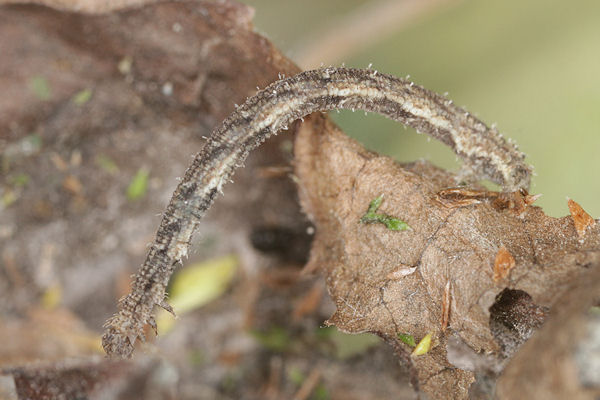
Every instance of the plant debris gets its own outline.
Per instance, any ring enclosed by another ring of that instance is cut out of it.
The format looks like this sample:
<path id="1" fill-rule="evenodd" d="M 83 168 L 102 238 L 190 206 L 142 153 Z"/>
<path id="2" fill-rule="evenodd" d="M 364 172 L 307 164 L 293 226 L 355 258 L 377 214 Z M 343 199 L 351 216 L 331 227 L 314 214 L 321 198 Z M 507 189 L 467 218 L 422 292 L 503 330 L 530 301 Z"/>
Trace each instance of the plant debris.
<path id="1" fill-rule="evenodd" d="M 505 246 L 501 246 L 496 255 L 493 268 L 493 276 L 494 282 L 498 283 L 501 280 L 506 278 L 509 274 L 511 270 L 515 267 L 516 263 L 514 258 Z"/>
<path id="2" fill-rule="evenodd" d="M 45 101 L 50 99 L 51 95 L 51 90 L 49 85 L 46 79 L 42 76 L 36 76 L 32 78 L 29 83 L 29 86 L 33 93 L 41 100 Z"/>
<path id="3" fill-rule="evenodd" d="M 579 204 L 571 199 L 568 199 L 568 207 L 572 217 L 575 228 L 580 240 L 584 239 L 587 229 L 594 226 L 596 222 Z"/>
<path id="4" fill-rule="evenodd" d="M 371 201 L 368 208 L 367 212 L 361 217 L 360 222 L 365 224 L 370 223 L 381 223 L 385 225 L 387 229 L 395 231 L 400 231 L 409 230 L 410 228 L 407 223 L 396 218 L 390 216 L 386 214 L 380 214 L 376 213 L 380 207 L 383 200 L 383 195 L 380 196 Z"/>
<path id="5" fill-rule="evenodd" d="M 417 337 L 430 333 L 440 341 L 425 357 L 416 358 L 413 363 L 421 389 L 434 398 L 466 398 L 468 388 L 475 379 L 475 372 L 455 369 L 446 358 L 446 342 L 448 333 L 456 333 L 467 347 L 490 355 L 499 366 L 507 354 L 511 354 L 539 327 L 547 312 L 568 287 L 566 283 L 584 271 L 581 267 L 600 258 L 600 238 L 598 225 L 588 228 L 589 239 L 582 245 L 570 222 L 571 216 L 560 218 L 547 217 L 540 208 L 526 204 L 527 195 L 519 193 L 507 196 L 501 208 L 492 201 L 470 202 L 467 207 L 448 207 L 440 201 L 439 192 L 456 184 L 455 176 L 425 162 L 402 164 L 370 152 L 342 133 L 326 119 L 314 117 L 300 128 L 296 144 L 296 168 L 303 207 L 312 217 L 317 234 L 307 269 L 325 273 L 329 290 L 337 309 L 326 323 L 348 332 L 374 332 L 383 337 L 397 337 L 398 333 L 410 332 Z M 413 228 L 400 236 L 387 232 L 374 236 L 357 226 L 356 221 L 364 215 L 362 204 L 373 202 L 372 193 L 395 193 L 386 198 L 386 213 L 403 216 Z M 505 288 L 494 280 L 492 265 L 502 244 L 511 249 L 514 267 L 509 257 L 500 257 L 496 279 L 510 272 L 512 290 L 501 296 Z M 450 280 L 452 314 L 444 333 L 441 322 L 450 302 L 444 300 Z M 416 272 L 398 279 L 392 279 L 399 265 L 417 266 Z"/>
<path id="6" fill-rule="evenodd" d="M 431 348 L 432 342 L 432 335 L 433 334 L 429 333 L 423 337 L 415 347 L 412 353 L 410 354 L 413 356 L 420 356 L 425 354 L 428 353 Z"/>
<path id="7" fill-rule="evenodd" d="M 91 99 L 93 92 L 91 89 L 83 89 L 75 94 L 72 99 L 73 103 L 77 105 L 82 105 L 86 103 Z"/>
<path id="8" fill-rule="evenodd" d="M 414 337 L 412 335 L 403 333 L 399 333 L 397 336 L 402 342 L 411 347 L 415 347 L 416 346 L 416 342 Z"/>
<path id="9" fill-rule="evenodd" d="M 149 171 L 144 168 L 140 168 L 136 173 L 132 179 L 127 189 L 127 198 L 131 201 L 136 201 L 145 196 L 148 187 Z"/>

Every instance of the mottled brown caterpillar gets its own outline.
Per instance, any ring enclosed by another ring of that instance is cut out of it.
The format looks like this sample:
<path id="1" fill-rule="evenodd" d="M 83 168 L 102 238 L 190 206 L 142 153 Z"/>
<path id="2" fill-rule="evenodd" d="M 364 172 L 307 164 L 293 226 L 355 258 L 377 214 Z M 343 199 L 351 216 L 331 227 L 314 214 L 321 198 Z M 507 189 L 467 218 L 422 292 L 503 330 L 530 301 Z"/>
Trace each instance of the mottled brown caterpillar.
<path id="1" fill-rule="evenodd" d="M 135 277 L 130 294 L 120 300 L 117 313 L 106 322 L 102 345 L 109 356 L 131 357 L 136 339 L 142 335 L 144 324 L 156 326 L 152 314 L 155 305 L 171 309 L 164 301 L 165 289 L 175 266 L 187 253 L 191 238 L 201 218 L 211 205 L 224 183 L 228 181 L 236 167 L 242 164 L 249 152 L 268 138 L 296 120 L 314 112 L 335 109 L 358 109 L 383 115 L 426 133 L 451 147 L 464 161 L 465 166 L 479 178 L 488 179 L 501 185 L 507 191 L 529 188 L 531 169 L 524 161 L 524 156 L 515 145 L 505 140 L 499 133 L 447 99 L 409 81 L 370 70 L 339 68 L 325 68 L 305 72 L 276 82 L 263 89 L 240 106 L 215 130 L 207 143 L 197 155 L 171 198 L 145 262 Z"/>

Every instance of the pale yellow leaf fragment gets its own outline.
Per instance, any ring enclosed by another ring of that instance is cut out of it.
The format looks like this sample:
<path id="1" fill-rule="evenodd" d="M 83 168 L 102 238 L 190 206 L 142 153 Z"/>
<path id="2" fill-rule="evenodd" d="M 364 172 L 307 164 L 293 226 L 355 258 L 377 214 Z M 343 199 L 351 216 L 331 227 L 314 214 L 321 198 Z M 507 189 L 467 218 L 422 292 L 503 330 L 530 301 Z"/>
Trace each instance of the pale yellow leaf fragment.
<path id="1" fill-rule="evenodd" d="M 418 356 L 426 354 L 431 349 L 432 339 L 432 334 L 430 333 L 421 339 L 421 340 L 416 346 L 411 355 L 414 356 Z"/>
<path id="2" fill-rule="evenodd" d="M 235 274 L 238 264 L 238 260 L 236 256 L 232 255 L 191 265 L 183 269 L 174 275 L 170 290 L 168 302 L 172 307 L 176 314 L 180 316 L 190 311 L 201 307 L 222 295 L 229 285 Z M 161 309 L 156 318 L 159 333 L 164 333 L 171 329 L 175 321 L 172 315 Z"/>
<path id="3" fill-rule="evenodd" d="M 43 294 L 41 298 L 41 303 L 44 308 L 49 310 L 54 309 L 59 305 L 62 299 L 62 288 L 59 284 L 54 284 L 46 289 Z"/>

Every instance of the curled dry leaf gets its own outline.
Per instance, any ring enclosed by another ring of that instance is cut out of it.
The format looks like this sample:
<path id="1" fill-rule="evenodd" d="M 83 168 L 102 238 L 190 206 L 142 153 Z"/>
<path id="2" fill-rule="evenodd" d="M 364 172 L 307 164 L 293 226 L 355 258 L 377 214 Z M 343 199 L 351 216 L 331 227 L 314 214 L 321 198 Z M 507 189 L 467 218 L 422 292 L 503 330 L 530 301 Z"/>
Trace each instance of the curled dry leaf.
<path id="1" fill-rule="evenodd" d="M 568 199 L 568 207 L 570 211 L 576 231 L 580 239 L 583 240 L 587 229 L 595 225 L 595 221 L 578 203 L 571 199 Z"/>
<path id="2" fill-rule="evenodd" d="M 509 275 L 510 271 L 515 267 L 516 263 L 514 258 L 504 245 L 498 251 L 495 258 L 493 270 L 493 279 L 496 283 L 505 278 Z"/>
<path id="3" fill-rule="evenodd" d="M 518 213 L 512 208 L 495 207 L 489 200 L 463 207 L 447 207 L 439 201 L 438 192 L 456 184 L 454 176 L 425 162 L 402 165 L 368 151 L 342 133 L 324 117 L 318 116 L 303 124 L 296 139 L 296 170 L 303 207 L 316 225 L 316 234 L 308 267 L 326 274 L 328 288 L 337 309 L 327 322 L 346 332 L 373 332 L 382 337 L 397 338 L 400 332 L 423 338 L 429 332 L 441 342 L 424 356 L 411 359 L 420 388 L 434 398 L 465 398 L 476 373 L 458 369 L 448 362 L 445 348 L 448 333 L 454 334 L 475 352 L 488 354 L 500 360 L 524 339 L 523 332 L 531 333 L 540 323 L 539 313 L 528 311 L 551 307 L 567 287 L 566 283 L 583 271 L 583 266 L 600 257 L 600 240 L 597 227 L 590 228 L 590 238 L 583 247 L 572 229 L 569 217 L 553 218 L 545 215 L 540 208 L 530 205 Z M 386 201 L 386 213 L 400 216 L 413 230 L 401 232 L 391 231 L 380 224 L 358 224 L 367 204 L 382 193 Z M 513 250 L 512 257 L 527 268 L 512 268 L 511 291 L 498 297 L 505 289 L 494 281 L 489 264 L 503 243 Z M 440 310 L 444 310 L 444 294 L 449 279 L 452 283 L 452 316 L 444 333 L 440 322 Z M 400 279 L 393 279 L 399 265 L 417 266 L 415 272 Z M 496 311 L 519 319 L 518 329 L 497 316 Z M 491 331 L 490 320 L 501 321 L 502 329 Z M 504 306 L 492 308 L 499 297 Z M 523 308 L 521 298 L 528 299 L 528 306 Z"/>

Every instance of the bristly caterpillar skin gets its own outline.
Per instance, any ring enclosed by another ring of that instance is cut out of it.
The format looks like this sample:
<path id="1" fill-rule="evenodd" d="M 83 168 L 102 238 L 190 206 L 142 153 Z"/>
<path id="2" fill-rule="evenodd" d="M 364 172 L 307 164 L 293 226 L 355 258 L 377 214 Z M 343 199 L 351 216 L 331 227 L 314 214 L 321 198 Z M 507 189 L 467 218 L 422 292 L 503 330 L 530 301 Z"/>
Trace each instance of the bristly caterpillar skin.
<path id="1" fill-rule="evenodd" d="M 275 82 L 259 92 L 236 109 L 214 132 L 187 170 L 183 179 L 178 185 L 164 214 L 155 238 L 144 263 L 135 277 L 131 292 L 119 301 L 118 312 L 106 322 L 102 343 L 108 356 L 131 357 L 137 337 L 143 338 L 143 328 L 146 323 L 156 327 L 152 314 L 155 305 L 170 308 L 164 301 L 166 287 L 175 266 L 187 253 L 191 238 L 204 213 L 208 210 L 224 183 L 228 181 L 236 167 L 240 166 L 251 151 L 272 135 L 285 128 L 294 121 L 314 112 L 335 109 L 356 109 L 380 114 L 426 133 L 451 147 L 464 161 L 465 166 L 482 179 L 488 179 L 501 185 L 506 192 L 529 188 L 531 167 L 524 162 L 524 156 L 515 145 L 505 140 L 499 133 L 444 97 L 406 80 L 368 70 L 330 67 L 306 72 Z"/>

